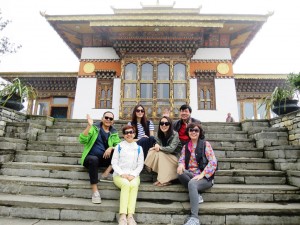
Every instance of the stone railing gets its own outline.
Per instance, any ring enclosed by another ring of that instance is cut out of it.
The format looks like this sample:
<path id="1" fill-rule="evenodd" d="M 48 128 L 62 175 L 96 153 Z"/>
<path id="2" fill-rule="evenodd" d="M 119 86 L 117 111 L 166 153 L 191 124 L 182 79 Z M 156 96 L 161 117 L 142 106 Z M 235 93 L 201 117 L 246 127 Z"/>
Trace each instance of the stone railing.
<path id="1" fill-rule="evenodd" d="M 53 117 L 37 116 L 29 116 L 19 112 L 0 106 L 0 164 L 13 160 L 15 156 L 15 152 L 18 150 L 26 150 L 27 142 L 31 140 L 36 140 L 39 133 L 44 133 L 47 126 L 52 126 L 54 121 Z"/>
<path id="2" fill-rule="evenodd" d="M 24 114 L 11 109 L 10 109 L 0 106 L 0 137 L 3 136 L 5 136 L 5 131 L 6 123 L 9 122 L 25 122 L 27 119 L 26 115 Z"/>
<path id="3" fill-rule="evenodd" d="M 300 111 L 295 111 L 297 112 L 290 113 L 283 116 L 277 117 L 270 120 L 251 120 L 242 122 L 242 129 L 248 132 L 249 138 L 253 138 L 256 142 L 256 147 L 264 150 L 264 157 L 270 159 L 274 160 L 274 166 L 276 170 L 286 171 L 289 184 L 291 184 L 300 187 Z"/>
<path id="4" fill-rule="evenodd" d="M 298 111 L 287 114 L 270 120 L 270 123 L 271 127 L 275 127 L 286 128 L 288 131 L 288 140 L 290 145 L 300 146 L 300 110 L 298 110 Z"/>

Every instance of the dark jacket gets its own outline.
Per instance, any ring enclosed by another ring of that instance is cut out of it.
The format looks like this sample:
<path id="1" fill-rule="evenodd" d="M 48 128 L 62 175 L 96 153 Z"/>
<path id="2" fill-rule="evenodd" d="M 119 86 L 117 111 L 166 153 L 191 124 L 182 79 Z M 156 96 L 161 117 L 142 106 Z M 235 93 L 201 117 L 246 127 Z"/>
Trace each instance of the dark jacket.
<path id="1" fill-rule="evenodd" d="M 176 120 L 173 124 L 173 129 L 178 132 L 179 132 L 181 126 L 183 121 L 180 119 L 181 120 Z M 200 123 L 201 125 L 201 121 L 198 120 L 191 117 L 190 118 L 188 122 L 188 124 L 191 123 Z"/>
<path id="2" fill-rule="evenodd" d="M 157 137 L 155 137 L 156 143 L 161 146 L 160 152 L 161 150 L 162 152 L 175 155 L 178 158 L 182 148 L 181 143 L 179 139 L 178 133 L 175 131 L 173 131 L 173 133 L 169 138 L 167 141 L 167 146 L 162 146 L 162 140 L 161 140 Z"/>
<path id="3" fill-rule="evenodd" d="M 198 165 L 198 168 L 202 171 L 206 168 L 209 162 L 207 158 L 205 153 L 206 149 L 206 141 L 203 139 L 199 139 L 195 150 L 195 155 L 196 161 Z M 191 153 L 188 148 L 188 143 L 184 145 L 185 153 L 185 169 L 187 170 L 189 169 L 189 165 L 191 154 Z M 215 164 L 216 166 L 211 168 L 214 168 L 214 172 L 212 176 L 208 178 L 206 177 L 209 180 L 214 179 L 214 174 L 217 169 L 217 161 L 215 158 L 215 162 L 211 164 L 211 165 Z"/>

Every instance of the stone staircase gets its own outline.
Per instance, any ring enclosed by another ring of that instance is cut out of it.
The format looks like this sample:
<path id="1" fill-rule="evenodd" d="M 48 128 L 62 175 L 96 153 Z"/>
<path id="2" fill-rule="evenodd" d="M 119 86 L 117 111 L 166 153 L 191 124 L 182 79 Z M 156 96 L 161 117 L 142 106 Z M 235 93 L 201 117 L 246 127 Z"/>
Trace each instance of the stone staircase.
<path id="1" fill-rule="evenodd" d="M 22 123 L 10 122 L 6 123 L 5 137 L 0 137 L 0 216 L 48 220 L 71 221 L 99 221 L 105 224 L 116 224 L 119 205 L 119 190 L 111 183 L 99 182 L 99 187 L 103 201 L 101 205 L 95 205 L 91 203 L 91 194 L 87 170 L 78 163 L 83 147 L 78 141 L 78 135 L 86 126 L 86 120 L 74 120 L 56 119 L 52 126 L 45 126 L 44 122 L 35 121 L 33 126 L 31 121 Z M 289 185 L 289 180 L 286 171 L 276 170 L 273 157 L 266 158 L 266 153 L 270 155 L 274 147 L 266 148 L 262 143 L 273 140 L 272 143 L 279 142 L 287 147 L 287 139 L 286 130 L 281 128 L 269 128 L 268 123 L 260 122 L 258 126 L 246 128 L 240 123 L 204 123 L 203 127 L 206 132 L 206 139 L 212 144 L 219 163 L 219 169 L 216 174 L 214 187 L 203 193 L 204 203 L 200 205 L 199 213 L 201 224 L 225 224 L 229 225 L 238 224 L 300 224 L 300 189 L 295 185 Z M 157 176 L 143 171 L 141 176 L 142 180 L 139 191 L 136 213 L 137 224 L 182 224 L 189 211 L 189 205 L 187 191 L 176 180 L 173 185 L 165 187 L 156 187 L 151 184 Z M 263 131 L 264 135 L 269 134 L 269 138 L 264 142 L 257 136 Z M 117 121 L 115 126 L 119 130 L 127 121 Z M 297 177 L 299 173 L 295 172 Z"/>

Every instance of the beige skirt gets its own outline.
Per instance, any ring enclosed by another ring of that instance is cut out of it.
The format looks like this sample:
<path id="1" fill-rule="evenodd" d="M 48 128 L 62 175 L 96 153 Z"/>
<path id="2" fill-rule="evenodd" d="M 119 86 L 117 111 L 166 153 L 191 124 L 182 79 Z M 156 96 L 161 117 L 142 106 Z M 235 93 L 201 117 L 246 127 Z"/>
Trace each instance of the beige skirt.
<path id="1" fill-rule="evenodd" d="M 167 154 L 163 152 L 159 151 L 157 152 L 153 150 L 149 151 L 144 163 L 144 164 L 152 169 L 152 171 L 156 172 L 158 174 L 157 179 L 160 183 L 164 183 L 168 182 L 177 178 L 177 174 L 178 158 L 175 156 L 171 154 Z"/>

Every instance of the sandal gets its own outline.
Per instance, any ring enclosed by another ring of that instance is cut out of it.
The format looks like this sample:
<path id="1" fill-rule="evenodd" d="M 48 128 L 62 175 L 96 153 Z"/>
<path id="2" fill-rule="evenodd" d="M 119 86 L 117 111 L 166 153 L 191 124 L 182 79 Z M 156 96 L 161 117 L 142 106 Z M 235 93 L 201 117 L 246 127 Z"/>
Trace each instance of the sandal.
<path id="1" fill-rule="evenodd" d="M 158 181 L 157 181 L 152 184 L 155 186 L 156 186 L 161 183 Z"/>
<path id="2" fill-rule="evenodd" d="M 161 183 L 159 182 L 156 186 L 160 187 L 167 186 L 171 185 L 172 183 L 171 182 Z"/>

